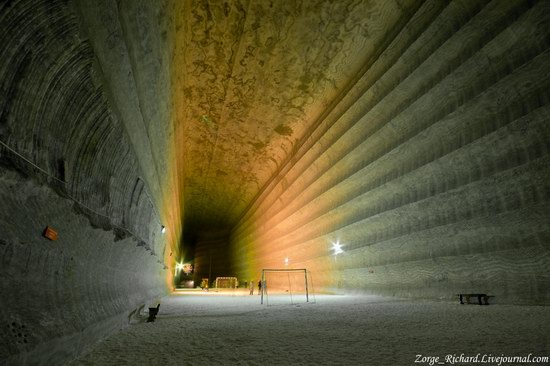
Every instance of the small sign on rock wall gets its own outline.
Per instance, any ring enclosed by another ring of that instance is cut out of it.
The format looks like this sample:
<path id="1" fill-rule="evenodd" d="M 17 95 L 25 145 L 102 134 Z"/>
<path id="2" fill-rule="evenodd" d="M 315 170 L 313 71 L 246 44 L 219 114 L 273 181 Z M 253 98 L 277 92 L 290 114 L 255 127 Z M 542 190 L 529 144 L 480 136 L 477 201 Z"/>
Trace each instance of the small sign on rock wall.
<path id="1" fill-rule="evenodd" d="M 50 240 L 54 241 L 58 239 L 58 235 L 56 231 L 51 228 L 52 227 L 47 226 L 44 231 L 43 234 L 44 237 Z"/>

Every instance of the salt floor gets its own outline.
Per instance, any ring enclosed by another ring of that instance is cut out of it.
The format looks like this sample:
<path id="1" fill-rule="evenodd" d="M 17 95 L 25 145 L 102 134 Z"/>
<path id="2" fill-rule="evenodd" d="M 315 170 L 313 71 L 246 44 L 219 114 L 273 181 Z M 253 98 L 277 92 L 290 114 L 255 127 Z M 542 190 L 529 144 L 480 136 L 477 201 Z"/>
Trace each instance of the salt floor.
<path id="1" fill-rule="evenodd" d="M 488 357 L 521 357 L 550 356 L 550 308 L 541 306 L 480 305 L 461 305 L 457 302 L 418 301 L 366 296 L 316 295 L 314 303 L 285 304 L 286 300 L 274 305 L 276 298 L 272 296 L 269 306 L 261 305 L 259 295 L 250 296 L 243 293 L 201 293 L 180 291 L 162 299 L 159 313 L 155 322 L 131 325 L 101 342 L 70 365 L 421 365 L 440 364 L 476 364 L 461 361 L 479 354 L 479 360 L 491 360 L 483 365 L 520 365 L 524 363 Z M 547 365 L 548 362 L 537 360 L 533 365 Z"/>

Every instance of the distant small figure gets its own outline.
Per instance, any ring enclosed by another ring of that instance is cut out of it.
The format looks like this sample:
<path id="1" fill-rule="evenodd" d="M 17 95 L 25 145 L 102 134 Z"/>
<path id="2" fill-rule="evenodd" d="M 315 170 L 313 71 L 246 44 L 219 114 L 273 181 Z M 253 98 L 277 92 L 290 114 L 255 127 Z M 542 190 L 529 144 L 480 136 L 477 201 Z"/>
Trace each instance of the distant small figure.
<path id="1" fill-rule="evenodd" d="M 262 281 L 260 280 L 258 280 L 258 293 L 260 296 L 262 289 Z"/>
<path id="2" fill-rule="evenodd" d="M 254 289 L 254 281 L 251 281 L 250 283 L 249 290 L 250 288 L 250 293 L 248 294 L 253 295 Z"/>
<path id="3" fill-rule="evenodd" d="M 203 278 L 201 281 L 201 282 L 200 286 L 203 291 L 208 291 L 208 278 Z"/>

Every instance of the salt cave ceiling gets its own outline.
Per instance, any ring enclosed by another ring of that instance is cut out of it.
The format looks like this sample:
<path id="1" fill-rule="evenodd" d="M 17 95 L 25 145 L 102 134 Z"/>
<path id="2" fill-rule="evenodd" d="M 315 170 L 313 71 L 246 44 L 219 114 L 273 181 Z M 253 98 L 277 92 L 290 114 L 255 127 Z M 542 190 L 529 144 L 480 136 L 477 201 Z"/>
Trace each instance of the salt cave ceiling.
<path id="1" fill-rule="evenodd" d="M 283 165 L 339 99 L 376 57 L 380 50 L 418 7 L 415 1 L 284 1 L 253 0 L 229 2 L 215 1 L 187 2 L 170 16 L 176 27 L 171 76 L 177 98 L 173 101 L 183 137 L 184 196 L 186 223 L 200 227 L 231 227 Z"/>

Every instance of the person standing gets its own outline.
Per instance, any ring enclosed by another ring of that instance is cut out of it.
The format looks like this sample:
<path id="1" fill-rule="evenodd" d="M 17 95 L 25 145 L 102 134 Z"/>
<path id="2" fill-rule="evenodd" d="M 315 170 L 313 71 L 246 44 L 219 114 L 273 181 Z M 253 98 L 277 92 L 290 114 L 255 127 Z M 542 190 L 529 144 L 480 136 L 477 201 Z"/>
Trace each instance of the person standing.
<path id="1" fill-rule="evenodd" d="M 254 289 L 254 281 L 250 281 L 250 287 L 249 285 L 250 293 L 248 294 L 253 295 Z"/>
<path id="2" fill-rule="evenodd" d="M 261 295 L 262 289 L 262 281 L 260 280 L 258 280 L 258 295 Z"/>

